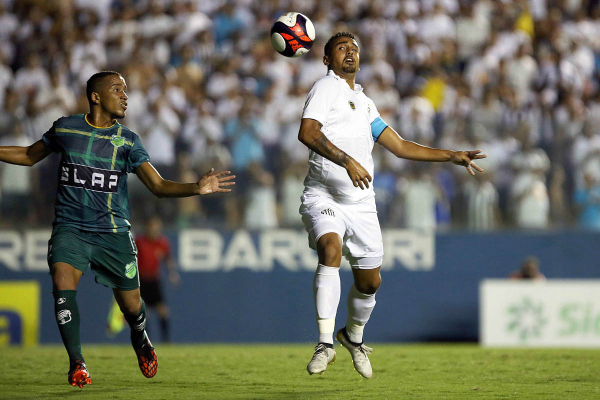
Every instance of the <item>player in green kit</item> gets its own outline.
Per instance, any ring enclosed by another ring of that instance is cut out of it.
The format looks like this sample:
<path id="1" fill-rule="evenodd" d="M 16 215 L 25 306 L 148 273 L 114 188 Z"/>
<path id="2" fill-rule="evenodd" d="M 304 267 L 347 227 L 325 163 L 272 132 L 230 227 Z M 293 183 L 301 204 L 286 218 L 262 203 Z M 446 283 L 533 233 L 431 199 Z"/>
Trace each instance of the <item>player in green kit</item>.
<path id="1" fill-rule="evenodd" d="M 42 139 L 28 147 L 0 146 L 0 161 L 19 165 L 32 166 L 54 152 L 62 153 L 52 235 L 49 242 L 48 259 L 52 279 L 56 321 L 70 360 L 68 380 L 71 385 L 81 387 L 92 382 L 81 351 L 79 327 L 80 323 L 76 295 L 77 285 L 82 274 L 89 266 L 94 273 L 97 282 L 110 287 L 131 329 L 131 340 L 142 374 L 149 379 L 156 374 L 158 365 L 156 353 L 145 331 L 146 320 L 144 303 L 140 296 L 136 248 L 130 233 L 127 173 L 135 173 L 148 189 L 157 197 L 182 197 L 232 191 L 226 187 L 234 185 L 234 176 L 228 171 L 216 173 L 209 171 L 197 182 L 184 184 L 163 179 L 153 167 L 138 135 L 118 123 L 117 119 L 125 117 L 127 107 L 126 82 L 118 72 L 106 71 L 95 74 L 88 80 L 86 90 L 91 113 L 59 118 Z"/>

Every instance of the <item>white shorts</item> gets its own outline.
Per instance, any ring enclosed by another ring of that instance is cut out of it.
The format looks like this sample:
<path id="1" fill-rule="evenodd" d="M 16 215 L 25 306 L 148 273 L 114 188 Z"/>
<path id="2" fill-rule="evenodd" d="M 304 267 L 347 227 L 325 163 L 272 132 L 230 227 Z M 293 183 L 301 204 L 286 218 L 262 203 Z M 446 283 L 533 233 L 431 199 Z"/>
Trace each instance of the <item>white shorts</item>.
<path id="1" fill-rule="evenodd" d="M 309 235 L 309 247 L 316 250 L 316 244 L 320 237 L 327 233 L 336 232 L 342 240 L 342 253 L 346 258 L 352 268 L 365 269 L 372 269 L 381 266 L 383 255 L 383 245 L 382 236 L 375 205 L 375 199 L 371 198 L 361 203 L 345 204 L 338 203 L 331 199 L 310 193 L 304 193 L 301 199 L 302 203 L 300 210 L 302 220 Z"/>

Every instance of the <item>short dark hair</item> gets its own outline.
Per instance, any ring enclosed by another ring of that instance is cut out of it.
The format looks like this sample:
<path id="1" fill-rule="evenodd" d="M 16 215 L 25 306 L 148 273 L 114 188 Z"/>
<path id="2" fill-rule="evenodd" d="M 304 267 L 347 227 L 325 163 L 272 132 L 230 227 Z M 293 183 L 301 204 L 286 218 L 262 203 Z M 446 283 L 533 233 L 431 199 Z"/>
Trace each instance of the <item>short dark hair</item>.
<path id="1" fill-rule="evenodd" d="M 347 37 L 351 39 L 356 41 L 356 38 L 352 33 L 343 31 L 345 32 L 338 32 L 331 36 L 325 45 L 324 50 L 324 54 L 325 56 L 329 56 L 332 50 L 334 40 L 340 37 Z"/>
<path id="2" fill-rule="evenodd" d="M 91 94 L 94 92 L 98 93 L 101 89 L 102 82 L 106 77 L 114 75 L 121 77 L 121 74 L 115 71 L 101 71 L 91 76 L 88 80 L 86 86 L 86 94 L 87 98 L 90 103 L 92 102 L 91 98 Z"/>

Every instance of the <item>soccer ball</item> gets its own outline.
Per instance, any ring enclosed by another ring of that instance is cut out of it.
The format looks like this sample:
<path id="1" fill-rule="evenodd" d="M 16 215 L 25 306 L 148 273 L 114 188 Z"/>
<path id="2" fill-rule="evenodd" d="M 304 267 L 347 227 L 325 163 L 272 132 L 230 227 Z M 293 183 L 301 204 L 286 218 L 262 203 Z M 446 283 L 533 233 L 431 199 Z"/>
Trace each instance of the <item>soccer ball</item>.
<path id="1" fill-rule="evenodd" d="M 316 36 L 314 27 L 310 19 L 301 13 L 291 12 L 284 14 L 275 21 L 271 30 L 271 42 L 276 51 L 287 57 L 298 57 L 304 55 L 309 51 L 313 44 Z"/>

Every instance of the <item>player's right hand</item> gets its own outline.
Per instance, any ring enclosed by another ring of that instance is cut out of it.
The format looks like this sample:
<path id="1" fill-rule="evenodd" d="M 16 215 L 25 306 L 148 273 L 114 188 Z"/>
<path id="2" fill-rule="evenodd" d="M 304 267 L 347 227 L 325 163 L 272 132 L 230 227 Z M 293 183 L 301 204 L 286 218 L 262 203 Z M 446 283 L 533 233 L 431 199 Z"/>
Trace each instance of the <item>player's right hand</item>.
<path id="1" fill-rule="evenodd" d="M 347 172 L 355 187 L 360 187 L 363 191 L 365 188 L 369 188 L 369 183 L 372 179 L 367 170 L 362 167 L 357 161 L 350 157 L 350 159 L 346 166 Z"/>

